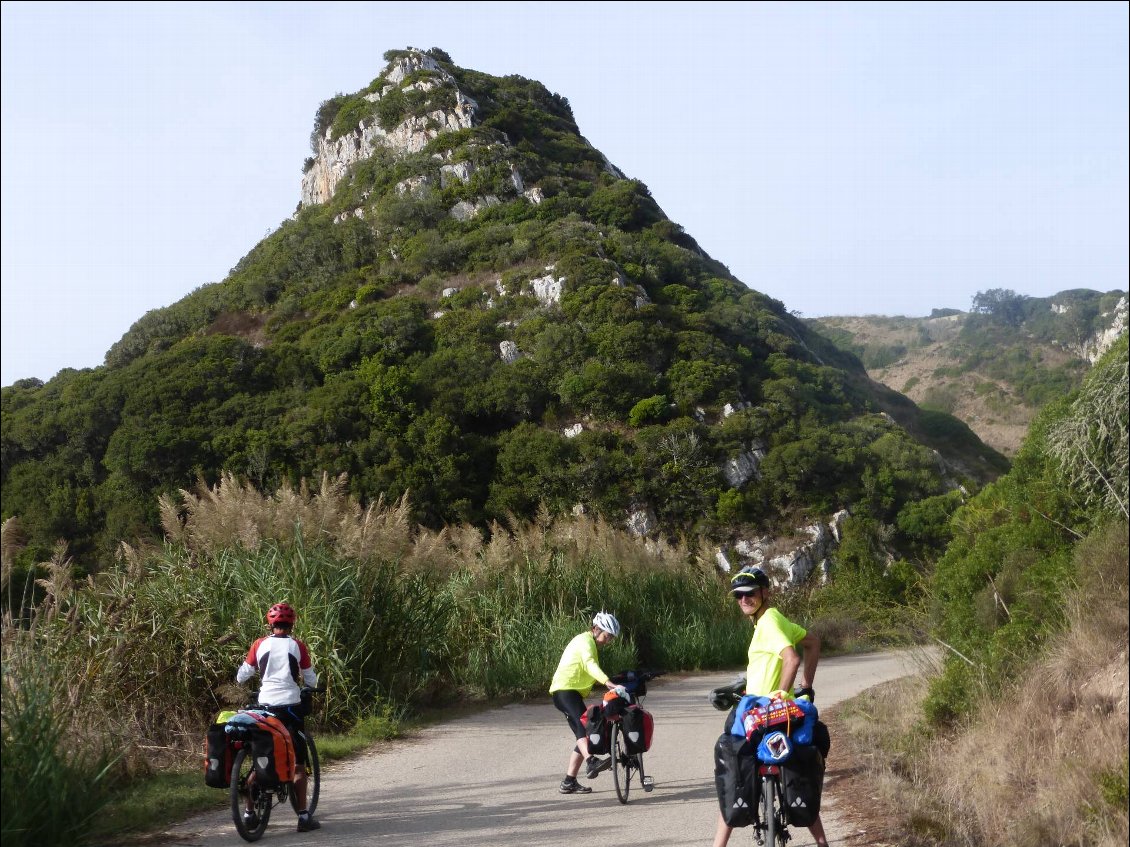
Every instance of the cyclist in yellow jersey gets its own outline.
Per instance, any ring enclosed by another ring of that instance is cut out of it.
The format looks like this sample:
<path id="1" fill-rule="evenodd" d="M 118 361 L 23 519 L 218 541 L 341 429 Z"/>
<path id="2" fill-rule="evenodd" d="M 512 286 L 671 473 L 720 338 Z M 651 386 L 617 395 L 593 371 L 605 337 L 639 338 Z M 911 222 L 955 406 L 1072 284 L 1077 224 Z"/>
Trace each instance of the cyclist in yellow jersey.
<path id="1" fill-rule="evenodd" d="M 565 776 L 559 788 L 560 794 L 590 793 L 592 789 L 577 782 L 576 778 L 582 763 L 587 759 L 587 776 L 591 779 L 611 765 L 611 758 L 601 759 L 589 754 L 587 738 L 580 719 L 585 710 L 584 699 L 595 684 L 599 683 L 623 696 L 627 694 L 623 687 L 611 682 L 599 665 L 597 651 L 620 635 L 620 625 L 612 614 L 602 611 L 594 616 L 591 629 L 574 637 L 565 648 L 551 683 L 550 691 L 554 704 L 566 717 L 577 741 L 570 755 Z"/>
<path id="2" fill-rule="evenodd" d="M 750 566 L 739 571 L 731 580 L 731 593 L 738 602 L 741 610 L 754 625 L 754 632 L 749 646 L 745 693 L 766 697 L 774 692 L 783 691 L 792 699 L 802 661 L 796 646 L 803 647 L 803 669 L 794 696 L 813 695 L 812 685 L 819 658 L 820 640 L 816 635 L 789 620 L 769 603 L 770 580 L 761 569 Z M 719 812 L 713 847 L 726 847 L 732 831 Z M 809 829 L 818 847 L 828 846 L 821 820 L 818 816 Z"/>

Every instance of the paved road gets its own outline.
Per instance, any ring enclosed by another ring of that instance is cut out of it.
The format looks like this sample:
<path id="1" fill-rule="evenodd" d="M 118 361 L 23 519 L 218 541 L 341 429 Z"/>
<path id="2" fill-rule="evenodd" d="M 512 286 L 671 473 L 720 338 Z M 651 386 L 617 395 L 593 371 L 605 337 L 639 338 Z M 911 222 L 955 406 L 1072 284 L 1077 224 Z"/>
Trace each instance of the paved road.
<path id="1" fill-rule="evenodd" d="M 592 843 L 623 845 L 709 845 L 718 812 L 713 780 L 712 746 L 721 730 L 723 714 L 710 708 L 706 695 L 711 688 L 732 681 L 733 673 L 662 678 L 654 683 L 644 705 L 656 716 L 655 738 L 644 765 L 656 784 L 648 795 L 633 787 L 627 806 L 618 803 L 609 771 L 598 775 L 590 795 L 560 795 L 557 790 L 572 741 L 565 720 L 550 702 L 505 706 L 430 727 L 416 736 L 352 761 L 335 764 L 323 776 L 322 800 L 317 813 L 324 827 L 316 833 L 296 834 L 293 811 L 277 807 L 260 845 L 434 845 L 438 847 L 579 847 Z M 824 658 L 817 674 L 818 705 L 827 707 L 879 683 L 918 670 L 915 656 L 903 653 Z M 242 844 L 226 811 L 195 817 L 168 832 L 174 844 L 207 847 Z M 837 819 L 833 779 L 824 798 L 824 819 L 830 842 L 837 845 L 846 835 Z M 750 829 L 735 831 L 732 845 L 751 845 Z M 806 830 L 795 831 L 791 847 L 813 844 Z M 835 770 L 835 739 L 828 774 Z"/>

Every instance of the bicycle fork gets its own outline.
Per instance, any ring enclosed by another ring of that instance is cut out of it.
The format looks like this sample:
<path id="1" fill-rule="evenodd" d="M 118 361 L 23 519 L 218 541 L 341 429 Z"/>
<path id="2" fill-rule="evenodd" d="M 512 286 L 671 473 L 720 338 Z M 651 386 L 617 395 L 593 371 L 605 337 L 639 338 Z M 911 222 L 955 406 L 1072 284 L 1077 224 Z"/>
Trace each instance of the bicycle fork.
<path id="1" fill-rule="evenodd" d="M 757 775 L 761 789 L 761 796 L 755 812 L 754 837 L 755 843 L 764 847 L 783 847 L 790 838 L 783 810 L 783 800 L 781 786 L 781 768 L 777 765 L 758 764 Z"/>

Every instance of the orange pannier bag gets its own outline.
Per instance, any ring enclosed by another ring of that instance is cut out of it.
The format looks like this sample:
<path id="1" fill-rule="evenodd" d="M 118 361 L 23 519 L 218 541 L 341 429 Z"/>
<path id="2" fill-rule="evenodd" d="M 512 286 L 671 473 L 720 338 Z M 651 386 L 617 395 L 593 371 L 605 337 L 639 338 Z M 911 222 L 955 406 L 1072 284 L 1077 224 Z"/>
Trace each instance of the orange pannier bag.
<path id="1" fill-rule="evenodd" d="M 251 748 L 257 779 L 263 786 L 272 786 L 293 780 L 295 769 L 295 753 L 292 736 L 284 723 L 276 717 L 261 712 L 251 711 L 246 713 L 256 718 L 255 730 L 251 735 Z"/>

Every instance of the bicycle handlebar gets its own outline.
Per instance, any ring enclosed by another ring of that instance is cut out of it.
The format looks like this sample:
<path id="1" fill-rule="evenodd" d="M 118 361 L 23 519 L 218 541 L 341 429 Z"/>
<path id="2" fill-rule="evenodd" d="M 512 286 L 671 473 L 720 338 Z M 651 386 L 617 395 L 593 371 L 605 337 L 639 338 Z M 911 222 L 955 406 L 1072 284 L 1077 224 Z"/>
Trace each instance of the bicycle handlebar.
<path id="1" fill-rule="evenodd" d="M 723 711 L 729 710 L 738 704 L 744 692 L 746 680 L 744 674 L 738 679 L 729 685 L 721 686 L 710 691 L 709 699 L 714 708 Z"/>

